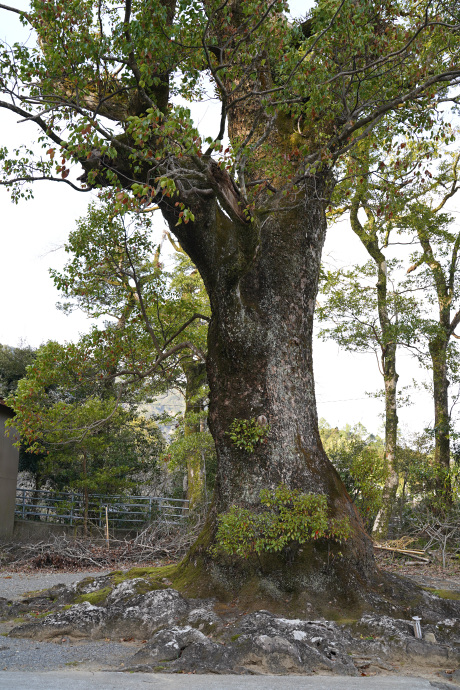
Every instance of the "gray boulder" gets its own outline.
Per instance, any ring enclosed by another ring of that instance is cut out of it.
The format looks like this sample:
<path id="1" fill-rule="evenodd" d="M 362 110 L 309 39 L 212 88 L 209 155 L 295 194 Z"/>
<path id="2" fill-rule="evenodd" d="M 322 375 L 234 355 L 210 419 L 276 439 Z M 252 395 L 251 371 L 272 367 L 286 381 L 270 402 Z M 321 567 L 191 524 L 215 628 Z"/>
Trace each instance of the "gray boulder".
<path id="1" fill-rule="evenodd" d="M 340 642 L 337 626 L 326 624 L 320 621 L 314 622 L 278 618 L 267 612 L 258 612 L 247 616 L 237 625 L 231 627 L 232 636 L 224 642 L 213 641 L 191 626 L 170 628 L 157 633 L 148 644 L 131 658 L 131 668 L 138 670 L 161 670 L 166 672 L 191 671 L 202 673 L 230 673 L 309 674 L 320 671 L 349 675 L 357 675 L 356 668 Z"/>
<path id="2" fill-rule="evenodd" d="M 52 614 L 40 620 L 22 624 L 13 629 L 10 634 L 14 637 L 34 637 L 41 640 L 51 639 L 63 635 L 76 638 L 87 637 L 94 639 L 102 637 L 131 637 L 143 639 L 150 637 L 159 629 L 177 624 L 188 612 L 190 605 L 178 592 L 172 589 L 156 590 L 141 594 L 136 593 L 140 580 L 125 581 L 117 586 L 105 600 L 105 605 L 95 605 L 85 601 L 57 614 Z"/>

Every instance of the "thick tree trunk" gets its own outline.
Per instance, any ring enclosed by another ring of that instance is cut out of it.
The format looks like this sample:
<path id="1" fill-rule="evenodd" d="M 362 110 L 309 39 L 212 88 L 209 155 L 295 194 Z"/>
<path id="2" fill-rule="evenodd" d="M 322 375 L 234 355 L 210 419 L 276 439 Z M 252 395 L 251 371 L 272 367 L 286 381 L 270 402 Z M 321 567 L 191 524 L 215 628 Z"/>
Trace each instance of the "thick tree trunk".
<path id="1" fill-rule="evenodd" d="M 432 362 L 433 380 L 433 393 L 435 417 L 435 464 L 439 471 L 439 476 L 436 483 L 436 494 L 449 505 L 452 500 L 452 491 L 449 478 L 450 462 L 450 420 L 448 400 L 448 394 L 449 382 L 447 374 L 448 369 L 447 360 L 447 343 L 434 340 L 429 343 L 429 349 Z"/>
<path id="2" fill-rule="evenodd" d="M 211 390 L 210 425 L 217 447 L 219 461 L 217 498 L 219 511 L 227 510 L 232 504 L 258 506 L 260 489 L 284 483 L 292 488 L 327 493 L 335 498 L 343 494 L 337 476 L 325 457 L 318 431 L 312 360 L 312 321 L 324 227 L 319 209 L 315 209 L 314 217 L 306 219 L 297 211 L 268 219 L 265 225 L 260 250 L 251 266 L 230 287 L 223 279 L 210 294 L 213 313 L 209 333 L 208 373 Z M 252 454 L 237 449 L 227 433 L 233 420 L 256 418 L 265 415 L 271 428 L 265 443 L 258 445 Z"/>
<path id="3" fill-rule="evenodd" d="M 396 372 L 396 343 L 391 343 L 386 350 L 384 375 L 385 389 L 385 459 L 388 473 L 382 495 L 382 506 L 377 515 L 373 528 L 373 534 L 378 538 L 385 538 L 388 534 L 389 524 L 394 511 L 399 480 L 396 457 L 398 421 L 397 410 L 397 384 L 398 376 Z"/>
<path id="4" fill-rule="evenodd" d="M 192 568 L 201 560 L 213 574 L 227 566 L 216 554 L 211 559 L 209 549 L 215 537 L 215 516 L 235 505 L 258 511 L 260 504 L 260 490 L 283 484 L 292 489 L 325 494 L 328 498 L 331 517 L 349 517 L 353 532 L 346 544 L 336 548 L 327 569 L 329 546 L 323 543 L 300 550 L 294 563 L 287 564 L 273 557 L 265 567 L 274 576 L 280 589 L 306 589 L 310 586 L 330 593 L 333 581 L 338 594 L 346 597 L 358 592 L 357 577 L 362 583 L 374 573 L 372 546 L 359 517 L 338 475 L 323 450 L 318 429 L 312 358 L 312 327 L 325 225 L 322 202 L 314 195 L 304 206 L 295 205 L 291 211 L 273 213 L 246 225 L 235 223 L 216 206 L 214 219 L 210 210 L 195 221 L 194 233 L 175 229 L 183 246 L 201 272 L 210 298 L 212 314 L 208 338 L 208 380 L 210 388 L 209 424 L 216 444 L 218 463 L 214 504 L 206 531 L 189 556 L 188 563 Z M 266 418 L 270 427 L 265 442 L 257 445 L 253 453 L 235 447 L 228 433 L 234 419 Z M 206 228 L 214 221 L 218 225 L 210 233 Z"/>

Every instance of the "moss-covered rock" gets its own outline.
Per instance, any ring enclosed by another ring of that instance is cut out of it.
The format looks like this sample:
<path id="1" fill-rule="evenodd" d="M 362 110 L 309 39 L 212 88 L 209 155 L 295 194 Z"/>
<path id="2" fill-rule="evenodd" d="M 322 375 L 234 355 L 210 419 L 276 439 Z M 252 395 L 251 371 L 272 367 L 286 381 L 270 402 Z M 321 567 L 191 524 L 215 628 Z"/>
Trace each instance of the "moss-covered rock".
<path id="1" fill-rule="evenodd" d="M 456 601 L 460 601 L 460 592 L 456 591 L 441 589 L 426 588 L 426 590 L 432 592 L 436 596 L 445 599 Z"/>
<path id="2" fill-rule="evenodd" d="M 111 592 L 111 588 L 108 586 L 101 589 L 86 594 L 82 594 L 76 597 L 76 603 L 88 602 L 96 606 L 101 605 L 106 601 L 107 597 Z"/>

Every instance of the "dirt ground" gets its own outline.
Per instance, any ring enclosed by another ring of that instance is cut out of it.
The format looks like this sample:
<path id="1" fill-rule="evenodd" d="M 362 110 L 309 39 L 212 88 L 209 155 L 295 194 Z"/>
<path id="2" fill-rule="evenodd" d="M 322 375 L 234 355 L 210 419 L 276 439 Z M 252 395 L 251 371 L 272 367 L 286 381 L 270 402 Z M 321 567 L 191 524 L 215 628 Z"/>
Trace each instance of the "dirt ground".
<path id="1" fill-rule="evenodd" d="M 112 568 L 102 567 L 79 567 L 75 564 L 69 567 L 37 567 L 31 561 L 24 563 L 0 567 L 0 596 L 9 599 L 19 599 L 29 592 L 45 589 L 59 583 L 68 584 L 88 576 L 102 575 L 114 570 L 127 570 L 133 567 L 142 566 L 154 567 L 172 563 L 169 559 L 164 561 L 158 560 L 147 563 L 113 564 Z M 437 562 L 431 562 L 427 564 L 414 562 L 400 555 L 389 555 L 376 552 L 377 565 L 383 570 L 411 579 L 423 587 L 438 591 L 454 592 L 460 599 L 460 561 L 451 559 L 444 570 Z"/>
<path id="2" fill-rule="evenodd" d="M 380 568 L 386 571 L 402 576 L 406 577 L 416 582 L 421 586 L 438 590 L 445 590 L 460 593 L 460 561 L 451 559 L 444 570 L 441 565 L 434 562 L 427 564 L 421 562 L 417 563 L 413 561 L 397 555 L 393 556 L 383 555 L 377 552 L 376 560 Z"/>
<path id="3" fill-rule="evenodd" d="M 422 586 L 439 590 L 447 590 L 460 593 L 460 559 L 449 559 L 445 569 L 437 562 L 424 563 L 415 561 L 398 554 L 386 554 L 376 551 L 375 556 L 379 568 L 389 572 L 409 578 Z M 80 565 L 76 563 L 58 563 L 54 566 L 38 565 L 33 561 L 37 559 L 30 559 L 26 562 L 3 564 L 0 568 L 0 579 L 6 587 L 6 580 L 12 578 L 14 572 L 29 576 L 38 575 L 53 575 L 53 584 L 57 582 L 60 573 L 67 576 L 74 573 L 75 579 L 79 579 L 78 574 L 83 577 L 87 574 L 96 575 L 115 570 L 128 570 L 134 567 L 152 567 L 165 565 L 173 563 L 174 559 L 162 559 L 135 561 L 129 563 L 123 562 L 117 563 L 116 559 L 109 565 L 105 563 L 99 567 L 94 565 L 89 567 L 87 563 Z"/>

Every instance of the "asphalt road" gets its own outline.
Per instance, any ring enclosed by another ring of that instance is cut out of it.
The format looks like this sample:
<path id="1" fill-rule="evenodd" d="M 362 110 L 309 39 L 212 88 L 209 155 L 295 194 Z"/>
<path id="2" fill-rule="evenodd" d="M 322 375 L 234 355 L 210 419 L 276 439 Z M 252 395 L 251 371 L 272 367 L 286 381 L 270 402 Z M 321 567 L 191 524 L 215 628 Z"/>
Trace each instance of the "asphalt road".
<path id="1" fill-rule="evenodd" d="M 210 690 L 431 690 L 435 688 L 454 688 L 453 684 L 435 683 L 420 678 L 387 676 L 365 677 L 354 678 L 333 676 L 266 676 L 204 675 L 162 674 L 98 672 L 82 672 L 67 671 L 44 673 L 0 672 L 0 690 L 100 690 L 168 690 Z"/>
<path id="2" fill-rule="evenodd" d="M 98 577 L 112 571 L 91 570 L 73 573 L 61 572 L 43 572 L 23 573 L 13 572 L 3 569 L 0 573 L 0 596 L 10 600 L 19 600 L 30 593 L 39 591 L 50 588 L 58 584 L 64 584 L 69 585 L 79 581 L 87 577 Z"/>

